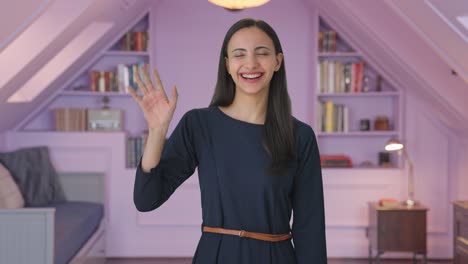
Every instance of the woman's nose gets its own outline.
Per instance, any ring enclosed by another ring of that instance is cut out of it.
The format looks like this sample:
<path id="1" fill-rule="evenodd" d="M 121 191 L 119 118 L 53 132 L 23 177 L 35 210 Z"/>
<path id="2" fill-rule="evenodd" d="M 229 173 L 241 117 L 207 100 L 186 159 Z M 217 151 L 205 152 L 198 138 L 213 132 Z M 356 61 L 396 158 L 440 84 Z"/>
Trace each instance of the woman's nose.
<path id="1" fill-rule="evenodd" d="M 257 67 L 258 65 L 258 59 L 255 54 L 252 54 L 247 56 L 246 65 L 247 66 L 250 68 L 254 68 L 253 69 Z"/>

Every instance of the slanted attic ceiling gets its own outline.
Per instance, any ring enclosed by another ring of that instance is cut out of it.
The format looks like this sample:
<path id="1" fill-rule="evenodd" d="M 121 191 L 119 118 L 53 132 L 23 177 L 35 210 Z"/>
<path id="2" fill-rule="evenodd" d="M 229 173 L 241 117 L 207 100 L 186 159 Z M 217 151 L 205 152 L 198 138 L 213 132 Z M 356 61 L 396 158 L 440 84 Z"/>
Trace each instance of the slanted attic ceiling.
<path id="1" fill-rule="evenodd" d="M 0 29 L 0 52 L 16 37 L 24 31 L 38 16 L 42 14 L 44 10 L 48 7 L 52 0 L 22 0 L 20 5 L 10 5 L 6 4 L 6 9 L 5 6 L 5 2 L 3 7 L 5 7 L 0 9 L 0 15 L 2 22 Z"/>
<path id="2" fill-rule="evenodd" d="M 9 45 L 2 49 L 0 55 L 0 71 L 7 77 L 0 79 L 0 83 L 5 83 L 0 86 L 0 112 L 2 116 L 0 123 L 0 132 L 14 129 L 20 123 L 34 110 L 41 107 L 63 87 L 59 84 L 66 82 L 72 74 L 78 71 L 105 47 L 119 33 L 157 1 L 147 0 L 85 0 L 81 1 L 65 0 L 50 0 L 45 9 L 24 29 L 12 40 L 8 41 Z M 22 103 L 7 103 L 8 98 L 12 95 L 26 83 L 65 47 L 77 34 L 85 29 L 93 22 L 103 22 L 114 25 L 110 30 L 98 37 L 98 41 L 87 50 L 79 51 L 77 58 L 61 75 L 51 81 L 49 85 L 32 102 Z M 72 16 L 76 17 L 73 21 L 67 24 L 60 34 L 51 36 L 50 29 L 47 25 L 47 21 L 54 21 L 54 18 L 47 18 L 40 21 L 45 22 L 28 36 L 28 41 L 16 45 L 15 41 L 23 37 L 22 33 L 34 26 L 36 22 L 45 17 L 49 10 L 54 8 L 62 10 L 61 16 Z M 17 5 L 31 4 L 35 8 L 26 8 L 31 11 L 38 7 L 37 1 L 8 1 L 1 10 L 18 10 Z M 26 55 L 36 48 L 35 44 L 41 43 L 46 40 L 50 42 L 37 53 Z M 17 31 L 10 28 L 5 30 L 6 34 Z M 11 72 L 12 67 L 17 67 L 17 71 Z M 18 63 L 28 61 L 18 67 Z M 20 12 L 24 17 L 28 14 Z M 10 23 L 2 22 L 2 26 Z M 12 55 L 8 50 L 14 50 Z M 80 10 L 78 16 L 76 10 Z M 2 39 L 2 43 L 7 41 Z"/>

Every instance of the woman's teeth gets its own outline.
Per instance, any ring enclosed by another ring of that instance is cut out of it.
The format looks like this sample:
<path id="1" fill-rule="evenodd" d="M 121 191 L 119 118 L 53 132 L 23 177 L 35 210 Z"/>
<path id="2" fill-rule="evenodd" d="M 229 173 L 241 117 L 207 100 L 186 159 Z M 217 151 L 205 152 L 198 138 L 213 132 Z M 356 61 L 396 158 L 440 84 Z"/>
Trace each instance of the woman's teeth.
<path id="1" fill-rule="evenodd" d="M 259 74 L 241 74 L 242 77 L 248 79 L 253 79 L 258 78 L 263 74 L 257 73 Z"/>

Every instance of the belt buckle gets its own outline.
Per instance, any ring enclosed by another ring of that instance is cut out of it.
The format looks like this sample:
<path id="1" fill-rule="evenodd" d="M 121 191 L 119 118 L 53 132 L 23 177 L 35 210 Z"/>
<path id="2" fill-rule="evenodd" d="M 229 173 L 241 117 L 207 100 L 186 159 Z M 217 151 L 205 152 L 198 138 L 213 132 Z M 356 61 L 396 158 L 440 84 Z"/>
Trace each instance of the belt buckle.
<path id="1" fill-rule="evenodd" d="M 244 230 L 240 230 L 238 236 L 240 237 L 244 237 L 245 231 Z"/>

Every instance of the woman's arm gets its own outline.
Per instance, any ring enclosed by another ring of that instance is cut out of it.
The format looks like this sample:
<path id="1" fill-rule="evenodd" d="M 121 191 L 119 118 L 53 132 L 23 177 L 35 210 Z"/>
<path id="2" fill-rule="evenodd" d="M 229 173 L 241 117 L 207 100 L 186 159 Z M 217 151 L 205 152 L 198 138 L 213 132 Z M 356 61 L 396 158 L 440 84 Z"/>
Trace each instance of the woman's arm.
<path id="1" fill-rule="evenodd" d="M 325 234 L 325 221 L 323 191 L 320 157 L 315 135 L 311 128 L 307 126 L 307 133 L 301 136 L 307 138 L 298 145 L 303 146 L 300 156 L 299 169 L 294 182 L 293 199 L 293 224 L 292 228 L 293 240 L 298 264 L 315 263 L 320 264 L 327 263 L 326 241 Z"/>
<path id="2" fill-rule="evenodd" d="M 150 128 L 149 131 L 141 163 L 142 170 L 147 173 L 158 164 L 161 158 L 162 152 L 164 145 L 166 137 L 167 132 L 167 128 Z"/>
<path id="3" fill-rule="evenodd" d="M 167 97 L 158 73 L 155 69 L 153 72 L 154 82 L 150 78 L 148 73 L 147 64 L 138 70 L 140 71 L 134 73 L 134 77 L 141 92 L 141 96 L 133 89 L 129 87 L 130 92 L 142 111 L 148 126 L 149 132 L 144 152 L 137 169 L 134 187 L 134 201 L 136 208 L 140 211 L 149 211 L 155 209 L 165 202 L 180 184 L 193 174 L 196 164 L 196 160 L 191 142 L 190 125 L 186 116 L 179 123 L 169 141 L 166 144 L 166 135 L 175 110 L 178 96 L 175 86 L 172 91 L 172 96 L 170 100 Z"/>
<path id="4" fill-rule="evenodd" d="M 144 155 L 137 169 L 134 187 L 134 201 L 136 208 L 140 211 L 150 211 L 155 209 L 162 205 L 184 181 L 194 173 L 195 169 L 198 164 L 198 160 L 194 146 L 193 134 L 194 112 L 188 112 L 182 118 L 169 138 L 165 143 L 157 165 L 153 167 L 147 172 L 143 169 L 142 164 L 145 157 Z"/>

